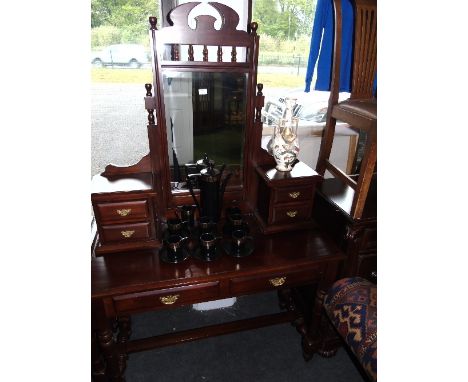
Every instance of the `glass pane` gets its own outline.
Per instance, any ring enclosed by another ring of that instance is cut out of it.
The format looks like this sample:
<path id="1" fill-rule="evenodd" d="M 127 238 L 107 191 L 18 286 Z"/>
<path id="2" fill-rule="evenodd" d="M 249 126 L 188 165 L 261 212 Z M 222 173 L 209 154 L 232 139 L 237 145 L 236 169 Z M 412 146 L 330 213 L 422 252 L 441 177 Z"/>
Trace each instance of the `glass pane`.
<path id="1" fill-rule="evenodd" d="M 246 120 L 246 93 L 247 75 L 243 73 L 197 72 L 186 72 L 166 71 L 163 76 L 163 85 L 168 143 L 168 152 L 171 169 L 171 180 L 176 188 L 185 188 L 185 181 L 188 173 L 196 172 L 193 165 L 206 154 L 219 166 L 226 164 L 226 169 L 233 173 L 229 186 L 241 184 L 241 173 L 243 154 L 244 135 Z"/>
<path id="2" fill-rule="evenodd" d="M 150 62 L 149 32 L 148 15 L 159 16 L 159 0 L 129 0 L 113 2 L 98 0 L 91 0 L 91 6 L 91 105 L 91 146 L 92 150 L 91 175 L 101 173 L 107 164 L 126 166 L 134 164 L 149 152 L 147 129 L 147 115 L 143 99 L 146 93 L 144 83 L 152 83 L 152 72 Z"/>

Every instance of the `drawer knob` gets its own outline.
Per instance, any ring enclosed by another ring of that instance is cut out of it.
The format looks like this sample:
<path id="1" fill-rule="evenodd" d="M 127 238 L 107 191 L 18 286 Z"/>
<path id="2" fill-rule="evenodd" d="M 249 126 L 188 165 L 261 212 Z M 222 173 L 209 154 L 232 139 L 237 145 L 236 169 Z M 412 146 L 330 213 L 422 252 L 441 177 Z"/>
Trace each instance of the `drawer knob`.
<path id="1" fill-rule="evenodd" d="M 130 214 L 131 213 L 131 209 L 117 209 L 116 211 L 118 215 L 119 215 L 123 217 L 124 217 Z"/>
<path id="2" fill-rule="evenodd" d="M 292 218 L 293 218 L 297 215 L 298 211 L 296 210 L 292 211 L 288 211 L 286 212 L 287 216 L 291 217 Z"/>
<path id="3" fill-rule="evenodd" d="M 179 296 L 178 294 L 174 295 L 170 295 L 161 297 L 159 297 L 159 299 L 163 304 L 169 305 L 173 304 L 178 300 Z"/>
<path id="4" fill-rule="evenodd" d="M 286 277 L 279 277 L 271 279 L 269 281 L 271 285 L 276 286 L 274 287 L 280 286 L 284 284 L 286 280 Z"/>
<path id="5" fill-rule="evenodd" d="M 135 232 L 134 230 L 129 230 L 127 231 L 121 231 L 122 236 L 126 238 L 130 238 Z"/>
<path id="6" fill-rule="evenodd" d="M 289 196 L 294 199 L 298 198 L 300 196 L 301 192 L 292 192 L 288 194 L 290 195 Z"/>

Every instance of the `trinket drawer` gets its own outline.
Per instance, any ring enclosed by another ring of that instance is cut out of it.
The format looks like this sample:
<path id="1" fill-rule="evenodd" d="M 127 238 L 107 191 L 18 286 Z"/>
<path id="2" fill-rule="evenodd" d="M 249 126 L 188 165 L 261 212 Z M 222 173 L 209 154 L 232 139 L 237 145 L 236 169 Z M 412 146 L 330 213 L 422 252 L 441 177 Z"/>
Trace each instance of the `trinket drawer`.
<path id="1" fill-rule="evenodd" d="M 140 174 L 131 176 L 130 175 L 113 178 L 108 178 L 98 175 L 93 178 L 91 199 L 98 233 L 98 241 L 95 253 L 98 256 L 105 254 L 130 250 L 159 247 L 161 243 L 156 239 L 157 227 L 155 217 L 155 192 L 151 190 L 151 174 Z"/>
<path id="2" fill-rule="evenodd" d="M 317 183 L 322 180 L 321 176 L 303 162 L 298 161 L 292 171 L 286 172 L 279 171 L 270 166 L 260 166 L 255 169 L 258 176 L 258 186 L 257 207 L 255 214 L 259 222 L 261 230 L 264 234 L 268 234 L 283 231 L 293 230 L 310 226 L 315 188 Z"/>

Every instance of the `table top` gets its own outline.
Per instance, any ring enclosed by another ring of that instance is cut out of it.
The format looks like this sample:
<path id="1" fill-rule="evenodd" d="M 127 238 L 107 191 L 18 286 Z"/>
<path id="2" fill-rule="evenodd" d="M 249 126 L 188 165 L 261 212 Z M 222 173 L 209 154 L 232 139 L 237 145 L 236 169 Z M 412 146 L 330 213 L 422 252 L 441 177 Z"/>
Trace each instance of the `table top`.
<path id="1" fill-rule="evenodd" d="M 168 264 L 159 259 L 158 249 L 137 251 L 130 253 L 119 253 L 93 258 L 91 264 L 92 298 L 108 297 L 124 293 L 140 292 L 152 289 L 176 286 L 208 281 L 220 278 L 277 272 L 296 269 L 328 261 L 341 260 L 346 257 L 330 239 L 311 223 L 311 229 L 286 232 L 266 236 L 259 233 L 255 224 L 251 224 L 255 248 L 252 254 L 243 258 L 236 258 L 225 254 L 211 262 L 207 262 L 194 258 L 190 258 L 179 264 Z"/>
<path id="2" fill-rule="evenodd" d="M 316 177 L 321 178 L 321 176 L 314 170 L 303 162 L 299 161 L 293 165 L 293 169 L 290 171 L 278 171 L 275 167 L 269 166 L 265 166 L 261 167 L 262 172 L 259 172 L 262 177 L 268 181 L 271 181 L 276 183 L 280 183 L 294 179 L 296 182 L 301 179 L 305 179 L 307 178 L 310 180 L 311 177 Z"/>

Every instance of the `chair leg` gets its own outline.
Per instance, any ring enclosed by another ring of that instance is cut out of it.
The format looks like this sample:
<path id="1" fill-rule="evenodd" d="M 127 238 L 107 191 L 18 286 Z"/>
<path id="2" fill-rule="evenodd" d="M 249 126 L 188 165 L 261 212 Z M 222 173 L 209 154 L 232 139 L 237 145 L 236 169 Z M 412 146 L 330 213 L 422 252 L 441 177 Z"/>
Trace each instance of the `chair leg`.
<path id="1" fill-rule="evenodd" d="M 346 171 L 347 174 L 351 174 L 353 169 L 353 165 L 356 157 L 358 142 L 358 135 L 351 135 L 349 138 L 348 155 Z"/>
<path id="2" fill-rule="evenodd" d="M 364 207 L 367 195 L 372 179 L 372 177 L 375 166 L 377 154 L 376 129 L 370 129 L 368 133 L 366 148 L 364 154 L 361 164 L 361 171 L 358 179 L 353 202 L 351 210 L 351 214 L 354 219 L 358 219 L 361 217 Z"/>
<path id="3" fill-rule="evenodd" d="M 326 125 L 325 126 L 321 143 L 320 148 L 319 154 L 317 162 L 316 170 L 320 175 L 324 176 L 326 168 L 326 162 L 329 158 L 331 153 L 335 131 L 336 119 L 331 117 L 330 115 L 327 115 Z"/>

